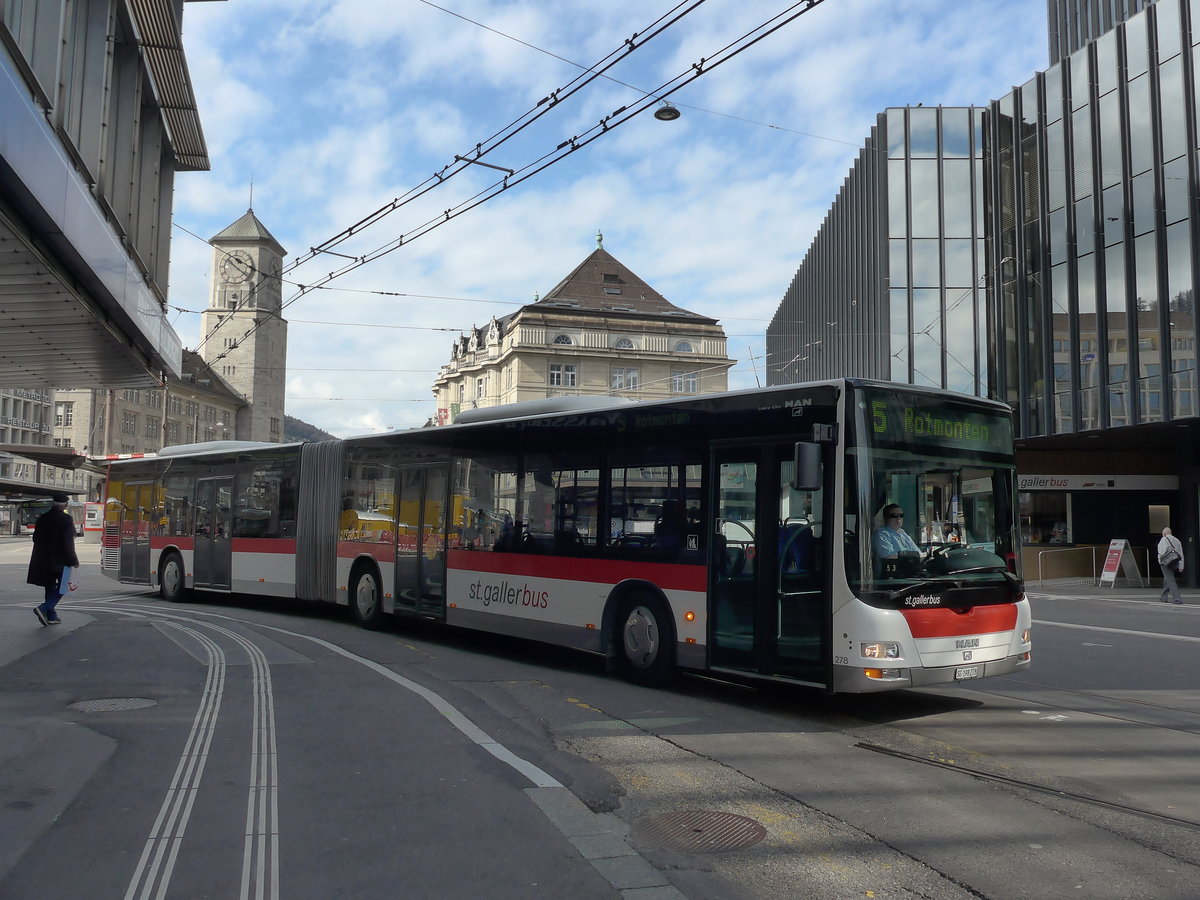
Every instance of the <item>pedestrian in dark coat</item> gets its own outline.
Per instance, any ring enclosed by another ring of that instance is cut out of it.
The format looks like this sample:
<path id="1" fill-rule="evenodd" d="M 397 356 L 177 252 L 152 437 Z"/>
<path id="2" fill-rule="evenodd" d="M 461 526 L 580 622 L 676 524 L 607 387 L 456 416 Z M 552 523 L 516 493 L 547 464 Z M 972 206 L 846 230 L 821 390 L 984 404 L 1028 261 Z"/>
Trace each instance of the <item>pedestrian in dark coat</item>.
<path id="1" fill-rule="evenodd" d="M 35 615 L 43 626 L 60 623 L 55 607 L 68 588 L 73 589 L 76 585 L 63 583 L 64 567 L 79 568 L 79 561 L 74 548 L 75 526 L 73 519 L 65 510 L 69 499 L 65 494 L 57 493 L 52 496 L 52 507 L 37 519 L 33 536 L 33 549 L 28 570 L 27 583 L 45 587 L 45 601 L 35 608 Z"/>

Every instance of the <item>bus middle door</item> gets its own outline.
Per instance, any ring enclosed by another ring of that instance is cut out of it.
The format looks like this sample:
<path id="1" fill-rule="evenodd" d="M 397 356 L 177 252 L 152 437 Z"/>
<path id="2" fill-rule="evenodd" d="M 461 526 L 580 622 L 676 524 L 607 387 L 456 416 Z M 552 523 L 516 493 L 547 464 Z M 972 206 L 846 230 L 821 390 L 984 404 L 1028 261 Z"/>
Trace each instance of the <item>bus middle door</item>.
<path id="1" fill-rule="evenodd" d="M 399 473 L 400 483 L 398 510 L 395 578 L 395 604 L 397 609 L 442 619 L 445 614 L 446 551 L 447 535 L 447 505 L 450 468 L 448 463 L 404 467 Z"/>
<path id="2" fill-rule="evenodd" d="M 196 484 L 196 513 L 194 543 L 193 574 L 195 587 L 223 590 L 231 590 L 232 547 L 231 524 L 231 506 L 233 481 L 231 477 L 199 479 Z"/>

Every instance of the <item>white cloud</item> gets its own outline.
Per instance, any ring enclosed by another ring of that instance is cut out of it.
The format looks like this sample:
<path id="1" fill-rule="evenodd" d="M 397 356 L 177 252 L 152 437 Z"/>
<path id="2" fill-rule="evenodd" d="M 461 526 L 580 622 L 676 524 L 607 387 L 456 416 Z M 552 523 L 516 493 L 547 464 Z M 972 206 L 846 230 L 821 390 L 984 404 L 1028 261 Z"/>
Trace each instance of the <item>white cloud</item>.
<path id="1" fill-rule="evenodd" d="M 888 105 L 983 103 L 1030 77 L 1045 60 L 1044 4 L 1036 0 L 1000 5 L 979 0 L 884 4 L 868 0 L 840 0 L 823 5 L 672 96 L 685 115 L 672 124 L 641 116 L 475 209 L 415 240 L 416 231 L 501 178 L 501 173 L 474 166 L 336 249 L 357 256 L 406 234 L 405 246 L 329 286 L 464 299 L 452 300 L 334 291 L 310 292 L 289 306 L 288 412 L 341 435 L 421 424 L 433 413 L 430 385 L 458 330 L 486 322 L 549 290 L 593 249 L 596 230 L 605 232 L 605 247 L 677 305 L 722 319 L 737 364 L 730 383 L 743 388 L 761 376 L 765 327 L 878 113 Z M 580 69 L 419 2 L 381 4 L 372 0 L 260 0 L 253 4 L 188 4 L 184 34 L 214 170 L 176 178 L 175 220 L 206 239 L 244 213 L 253 176 L 255 213 L 295 258 L 423 182 L 580 75 Z M 658 85 L 779 10 L 765 0 L 707 3 L 607 73 L 635 89 L 600 78 L 484 158 L 518 171 Z M 459 0 L 447 8 L 578 63 L 591 66 L 658 15 L 636 0 L 606 2 Z M 206 304 L 211 248 L 177 229 L 173 234 L 171 303 L 195 310 Z M 347 261 L 323 254 L 289 275 L 309 285 Z M 183 315 L 177 327 L 187 346 L 198 343 L 198 315 Z"/>

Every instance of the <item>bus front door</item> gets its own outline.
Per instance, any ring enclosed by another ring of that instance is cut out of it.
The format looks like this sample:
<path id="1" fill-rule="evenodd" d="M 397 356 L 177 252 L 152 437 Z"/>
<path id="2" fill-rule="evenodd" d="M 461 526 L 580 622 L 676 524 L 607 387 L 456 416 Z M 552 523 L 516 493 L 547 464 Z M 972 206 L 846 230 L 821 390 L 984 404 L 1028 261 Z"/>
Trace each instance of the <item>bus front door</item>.
<path id="1" fill-rule="evenodd" d="M 442 619 L 445 614 L 445 579 L 447 528 L 447 493 L 450 470 L 449 463 L 404 467 L 399 473 L 400 486 L 397 523 L 395 604 L 397 609 Z"/>
<path id="2" fill-rule="evenodd" d="M 195 587 L 222 590 L 231 590 L 232 546 L 231 523 L 231 506 L 233 481 L 231 477 L 199 479 L 196 484 L 196 513 L 194 543 L 193 574 Z"/>
<path id="3" fill-rule="evenodd" d="M 710 544 L 710 663 L 715 667 L 788 677 L 818 686 L 827 685 L 829 649 L 825 558 L 828 554 L 823 526 L 825 490 L 796 491 L 792 488 L 793 444 L 746 447 L 723 447 L 713 451 L 713 532 Z"/>
<path id="4" fill-rule="evenodd" d="M 121 582 L 143 584 L 149 584 L 150 555 L 149 540 L 149 509 L 154 485 L 147 483 L 125 484 L 121 495 L 120 542 L 118 577 Z"/>

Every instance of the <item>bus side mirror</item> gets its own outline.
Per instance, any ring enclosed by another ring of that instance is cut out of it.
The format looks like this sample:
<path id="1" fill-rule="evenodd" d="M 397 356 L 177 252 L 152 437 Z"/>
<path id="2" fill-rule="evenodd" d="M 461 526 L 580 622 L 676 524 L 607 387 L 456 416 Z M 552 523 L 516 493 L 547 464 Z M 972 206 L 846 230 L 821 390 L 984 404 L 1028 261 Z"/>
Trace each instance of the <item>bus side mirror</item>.
<path id="1" fill-rule="evenodd" d="M 794 447 L 794 456 L 793 475 L 790 487 L 796 491 L 816 491 L 822 487 L 821 449 L 820 444 L 807 442 L 797 442 Z"/>

